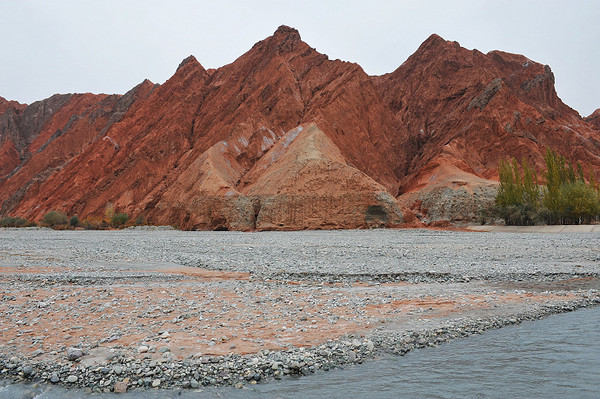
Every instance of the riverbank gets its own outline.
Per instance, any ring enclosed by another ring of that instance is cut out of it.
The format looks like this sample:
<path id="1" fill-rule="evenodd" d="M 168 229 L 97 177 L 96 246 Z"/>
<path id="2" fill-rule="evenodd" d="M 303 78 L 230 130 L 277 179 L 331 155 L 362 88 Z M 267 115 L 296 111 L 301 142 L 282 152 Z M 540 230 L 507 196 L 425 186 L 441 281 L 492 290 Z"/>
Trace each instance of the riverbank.
<path id="1" fill-rule="evenodd" d="M 509 239 L 504 234 L 388 230 L 370 231 L 271 233 L 229 233 L 158 231 L 69 232 L 4 230 L 0 232 L 0 334 L 0 378 L 41 381 L 86 389 L 91 392 L 123 391 L 127 389 L 196 388 L 206 385 L 230 385 L 239 387 L 294 375 L 302 375 L 366 361 L 383 353 L 404 354 L 410 350 L 560 312 L 600 303 L 599 251 L 584 235 L 528 235 L 528 240 Z"/>
<path id="2" fill-rule="evenodd" d="M 547 225 L 525 226 L 512 226 L 490 225 L 474 225 L 468 227 L 469 230 L 485 232 L 498 232 L 535 233 L 600 233 L 600 225 Z"/>

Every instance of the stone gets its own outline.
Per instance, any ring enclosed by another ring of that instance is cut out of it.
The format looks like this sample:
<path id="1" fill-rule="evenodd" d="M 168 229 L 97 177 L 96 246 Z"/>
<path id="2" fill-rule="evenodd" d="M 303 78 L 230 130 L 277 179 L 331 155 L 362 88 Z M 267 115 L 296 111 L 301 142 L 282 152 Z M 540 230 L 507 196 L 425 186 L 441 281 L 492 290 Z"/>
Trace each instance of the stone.
<path id="1" fill-rule="evenodd" d="M 71 361 L 74 361 L 80 358 L 84 355 L 83 350 L 76 348 L 68 348 L 67 351 L 67 359 Z"/>
<path id="2" fill-rule="evenodd" d="M 196 379 L 192 379 L 191 378 L 190 383 L 191 388 L 195 389 L 198 388 L 199 384 L 199 383 Z"/>
<path id="3" fill-rule="evenodd" d="M 149 347 L 144 345 L 137 347 L 138 354 L 139 353 L 145 353 L 149 351 Z"/>
<path id="4" fill-rule="evenodd" d="M 124 393 L 128 390 L 127 389 L 130 379 L 128 378 L 126 378 L 114 384 L 113 388 L 113 392 L 116 393 Z"/>
<path id="5" fill-rule="evenodd" d="M 161 382 L 161 380 L 159 379 L 154 379 L 152 382 L 152 387 L 156 387 L 160 386 Z"/>
<path id="6" fill-rule="evenodd" d="M 353 351 L 349 351 L 348 356 L 348 357 L 349 362 L 353 362 L 352 363 L 356 361 L 356 353 Z"/>
<path id="7" fill-rule="evenodd" d="M 76 383 L 78 381 L 78 377 L 75 375 L 69 375 L 66 380 L 69 383 Z"/>
<path id="8" fill-rule="evenodd" d="M 32 358 L 38 357 L 39 356 L 45 353 L 42 349 L 38 349 L 33 352 L 32 353 Z"/>

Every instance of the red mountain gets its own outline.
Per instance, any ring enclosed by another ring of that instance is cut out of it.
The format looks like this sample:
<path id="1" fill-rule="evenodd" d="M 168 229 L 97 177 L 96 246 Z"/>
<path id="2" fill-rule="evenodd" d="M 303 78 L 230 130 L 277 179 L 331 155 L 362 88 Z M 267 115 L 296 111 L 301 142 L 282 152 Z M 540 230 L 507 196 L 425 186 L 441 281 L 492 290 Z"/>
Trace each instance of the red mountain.
<path id="1" fill-rule="evenodd" d="M 572 161 L 592 166 L 597 172 L 600 168 L 600 135 L 574 111 L 559 99 L 554 88 L 554 77 L 549 67 L 534 62 L 521 55 L 495 51 L 484 54 L 478 51 L 463 49 L 458 43 L 447 41 L 436 35 L 431 35 L 413 55 L 394 72 L 375 78 L 384 101 L 395 115 L 408 129 L 408 136 L 403 138 L 403 146 L 410 155 L 406 169 L 399 175 L 401 203 L 429 214 L 432 219 L 472 219 L 478 210 L 495 195 L 495 188 L 483 179 L 497 179 L 497 168 L 500 160 L 509 157 L 525 159 L 540 170 L 544 167 L 543 156 L 548 146 Z"/>
<path id="2" fill-rule="evenodd" d="M 0 215 L 17 215 L 38 220 L 51 209 L 85 217 L 102 215 L 107 203 L 133 217 L 142 216 L 152 223 L 175 224 L 188 229 L 273 229 L 348 228 L 400 225 L 409 208 L 426 221 L 445 219 L 473 219 L 477 208 L 494 197 L 498 160 L 510 156 L 527 159 L 539 167 L 546 147 L 553 148 L 568 158 L 600 170 L 600 132 L 557 98 L 551 70 L 522 56 L 498 52 L 484 54 L 466 49 L 433 35 L 401 66 L 390 74 L 371 78 L 357 64 L 330 60 L 302 41 L 296 29 L 283 26 L 231 64 L 207 72 L 192 56 L 184 60 L 170 79 L 160 86 L 145 81 L 123 96 L 82 94 L 60 95 L 27 106 L 0 99 Z"/>

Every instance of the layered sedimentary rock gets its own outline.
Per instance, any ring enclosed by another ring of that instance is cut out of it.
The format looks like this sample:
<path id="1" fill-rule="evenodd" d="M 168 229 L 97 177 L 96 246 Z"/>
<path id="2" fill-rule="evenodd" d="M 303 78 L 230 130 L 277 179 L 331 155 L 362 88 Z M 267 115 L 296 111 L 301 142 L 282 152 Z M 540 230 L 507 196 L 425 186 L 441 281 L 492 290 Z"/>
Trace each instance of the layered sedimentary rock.
<path id="1" fill-rule="evenodd" d="M 510 53 L 469 51 L 434 34 L 393 73 L 371 78 L 358 65 L 330 59 L 304 43 L 295 29 L 283 26 L 231 64 L 207 72 L 192 55 L 184 60 L 170 79 L 160 86 L 146 80 L 124 95 L 71 94 L 54 96 L 27 106 L 0 98 L 0 215 L 19 215 L 38 221 L 48 210 L 59 210 L 81 218 L 101 216 L 108 203 L 117 210 L 153 223 L 172 224 L 188 229 L 277 229 L 354 228 L 400 225 L 406 215 L 416 215 L 423 221 L 448 220 L 469 221 L 476 218 L 476 211 L 494 198 L 498 161 L 506 157 L 524 158 L 539 169 L 547 146 L 573 161 L 580 161 L 597 173 L 600 169 L 600 140 L 596 113 L 584 120 L 557 97 L 551 68 Z"/>
<path id="2" fill-rule="evenodd" d="M 554 77 L 549 67 L 534 62 L 523 56 L 497 51 L 484 54 L 476 50 L 468 50 L 432 34 L 413 55 L 394 72 L 375 78 L 385 102 L 396 117 L 406 125 L 409 135 L 400 138 L 411 160 L 399 177 L 400 202 L 411 209 L 419 208 L 420 204 L 427 204 L 422 213 L 438 214 L 427 220 L 448 219 L 472 219 L 469 215 L 476 206 L 467 205 L 489 202 L 496 192 L 487 180 L 496 180 L 499 160 L 506 158 L 524 159 L 541 171 L 544 165 L 543 156 L 547 148 L 552 148 L 571 161 L 588 165 L 598 173 L 600 166 L 600 144 L 598 132 L 558 98 L 554 88 Z M 477 194 L 467 199 L 464 192 L 473 192 Z M 449 202 L 453 204 L 455 211 L 448 212 Z"/>
<path id="3" fill-rule="evenodd" d="M 596 110 L 591 114 L 591 115 L 586 118 L 585 117 L 585 121 L 589 123 L 595 127 L 600 130 L 600 108 Z"/>

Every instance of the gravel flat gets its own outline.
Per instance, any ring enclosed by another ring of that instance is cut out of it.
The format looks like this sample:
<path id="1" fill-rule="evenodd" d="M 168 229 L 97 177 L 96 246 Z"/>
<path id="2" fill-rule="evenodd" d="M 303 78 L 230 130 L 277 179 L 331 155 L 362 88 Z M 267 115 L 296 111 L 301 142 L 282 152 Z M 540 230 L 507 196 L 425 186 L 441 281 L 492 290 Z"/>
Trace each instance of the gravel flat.
<path id="1" fill-rule="evenodd" d="M 539 274 L 597 274 L 600 269 L 600 233 L 487 233 L 419 230 L 370 230 L 241 233 L 237 232 L 200 232 L 124 230 L 107 232 L 99 231 L 0 230 L 0 260 L 3 266 L 22 265 L 29 267 L 59 266 L 72 268 L 78 273 L 118 273 L 124 270 L 141 272 L 180 265 L 227 271 L 247 272 L 262 276 L 275 276 L 282 273 L 353 275 L 375 275 L 416 273 L 447 274 L 458 277 L 491 278 L 514 274 L 532 275 Z"/>
<path id="2" fill-rule="evenodd" d="M 451 339 L 600 303 L 600 234 L 592 232 L 540 233 L 409 230 L 316 231 L 244 233 L 230 232 L 186 232 L 155 228 L 114 231 L 56 231 L 44 229 L 0 229 L 0 379 L 25 380 L 75 387 L 90 392 L 121 392 L 133 389 L 194 389 L 204 385 L 231 385 L 237 388 L 293 375 L 304 375 L 367 361 L 381 352 L 401 355 L 415 348 L 438 345 Z"/>

